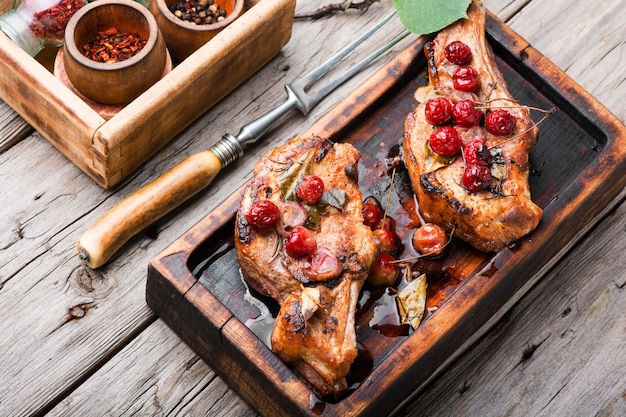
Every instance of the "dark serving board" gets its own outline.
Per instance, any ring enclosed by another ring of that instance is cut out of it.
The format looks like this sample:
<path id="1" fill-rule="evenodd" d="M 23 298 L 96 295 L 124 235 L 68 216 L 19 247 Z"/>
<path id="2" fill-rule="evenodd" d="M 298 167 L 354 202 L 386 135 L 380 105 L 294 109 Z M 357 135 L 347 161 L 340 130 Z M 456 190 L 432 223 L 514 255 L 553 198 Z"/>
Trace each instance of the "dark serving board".
<path id="1" fill-rule="evenodd" d="M 490 13 L 487 20 L 487 34 L 509 88 L 520 103 L 545 109 L 558 109 L 540 125 L 539 144 L 531 151 L 531 187 L 533 198 L 545 211 L 538 229 L 514 244 L 494 254 L 482 253 L 455 239 L 442 258 L 417 262 L 415 267 L 428 272 L 428 314 L 418 328 L 409 334 L 390 328 L 371 326 L 380 293 L 367 288 L 369 301 L 363 303 L 357 315 L 357 337 L 361 353 L 351 375 L 354 386 L 350 394 L 338 402 L 319 402 L 303 382 L 264 343 L 267 331 L 253 331 L 245 324 L 260 314 L 242 282 L 233 245 L 233 218 L 243 189 L 239 190 L 150 262 L 147 280 L 147 302 L 161 318 L 252 406 L 265 416 L 381 416 L 398 408 L 507 309 L 597 221 L 599 215 L 626 185 L 626 129 L 621 122 L 570 78 Z M 401 140 L 405 115 L 416 105 L 412 95 L 417 87 L 427 82 L 422 39 L 418 39 L 322 119 L 310 131 L 333 140 L 353 143 L 363 153 L 359 171 L 364 193 L 385 201 L 391 183 L 386 158 L 393 154 Z M 405 241 L 405 256 L 413 254 L 407 241 L 415 224 L 411 195 L 407 195 L 406 177 L 400 169 L 394 179 L 390 215 L 396 219 L 398 232 Z"/>

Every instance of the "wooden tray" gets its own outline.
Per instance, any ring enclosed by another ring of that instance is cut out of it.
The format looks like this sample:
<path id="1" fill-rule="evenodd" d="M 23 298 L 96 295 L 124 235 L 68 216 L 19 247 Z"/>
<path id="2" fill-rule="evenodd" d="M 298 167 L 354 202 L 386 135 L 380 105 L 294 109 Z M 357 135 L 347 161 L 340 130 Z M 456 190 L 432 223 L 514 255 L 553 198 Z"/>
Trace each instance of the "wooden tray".
<path id="1" fill-rule="evenodd" d="M 533 198 L 544 210 L 543 221 L 533 233 L 495 254 L 479 253 L 456 239 L 442 259 L 420 263 L 421 267 L 429 270 L 428 308 L 432 311 L 410 336 L 395 336 L 374 330 L 370 325 L 374 307 L 370 301 L 361 307 L 357 315 L 357 338 L 363 352 L 353 367 L 355 380 L 361 382 L 347 397 L 336 403 L 319 403 L 303 382 L 275 356 L 263 341 L 264 333 L 255 334 L 244 324 L 260 312 L 248 302 L 249 296 L 241 280 L 233 244 L 233 219 L 242 191 L 237 192 L 155 258 L 148 267 L 147 301 L 160 317 L 243 397 L 262 414 L 268 416 L 382 416 L 398 408 L 500 316 L 566 252 L 598 219 L 599 215 L 626 185 L 626 129 L 622 123 L 546 58 L 490 13 L 487 20 L 488 36 L 511 92 L 521 103 L 547 109 L 555 107 L 558 111 L 541 124 L 539 142 L 531 153 Z M 384 200 L 389 188 L 389 177 L 385 159 L 401 140 L 404 117 L 415 105 L 412 92 L 427 81 L 422 49 L 425 39 L 420 39 L 405 50 L 314 126 L 311 131 L 334 140 L 354 143 L 361 151 L 360 182 L 369 185 L 377 177 L 377 187 L 363 191 Z M 390 210 L 404 239 L 409 235 L 411 219 L 396 202 Z M 398 172 L 393 189 L 404 190 L 402 172 Z"/>
<path id="2" fill-rule="evenodd" d="M 244 14 L 214 38 L 177 66 L 167 75 L 109 119 L 104 118 L 53 75 L 49 69 L 15 45 L 4 33 L 0 30 L 0 97 L 75 164 L 105 189 L 118 183 L 197 118 L 258 70 L 280 51 L 290 38 L 296 0 L 246 0 Z M 11 0 L 0 0 L 0 11 L 10 10 Z M 221 83 L 209 82 L 219 78 Z"/>

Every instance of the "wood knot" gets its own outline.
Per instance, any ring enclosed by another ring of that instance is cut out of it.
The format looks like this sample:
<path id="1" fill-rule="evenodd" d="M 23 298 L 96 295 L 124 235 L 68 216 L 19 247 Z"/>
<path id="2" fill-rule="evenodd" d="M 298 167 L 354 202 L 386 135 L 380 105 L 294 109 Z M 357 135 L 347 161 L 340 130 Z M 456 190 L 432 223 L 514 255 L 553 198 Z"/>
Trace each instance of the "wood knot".
<path id="1" fill-rule="evenodd" d="M 73 306 L 68 309 L 68 319 L 71 320 L 76 320 L 84 318 L 85 316 L 93 306 L 95 304 L 91 303 L 84 303 L 86 304 L 81 304 Z"/>
<path id="2" fill-rule="evenodd" d="M 70 278 L 70 285 L 81 295 L 88 296 L 92 299 L 100 299 L 106 297 L 113 289 L 115 285 L 113 280 L 99 271 L 83 267 L 80 267 L 75 270 Z"/>
<path id="3" fill-rule="evenodd" d="M 538 345 L 532 344 L 528 344 L 524 349 L 522 353 L 522 361 L 525 361 L 531 358 L 538 347 Z"/>

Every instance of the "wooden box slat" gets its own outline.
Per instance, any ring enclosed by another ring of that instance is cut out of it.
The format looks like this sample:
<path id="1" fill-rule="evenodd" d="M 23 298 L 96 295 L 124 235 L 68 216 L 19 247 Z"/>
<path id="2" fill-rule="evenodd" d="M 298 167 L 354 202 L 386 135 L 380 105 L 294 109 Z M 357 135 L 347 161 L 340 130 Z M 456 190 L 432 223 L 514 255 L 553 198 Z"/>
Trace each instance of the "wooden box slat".
<path id="1" fill-rule="evenodd" d="M 296 0 L 246 0 L 246 9 L 242 16 L 193 54 L 177 66 L 166 76 L 107 121 L 68 88 L 40 63 L 16 46 L 4 33 L 0 32 L 0 97 L 84 172 L 105 189 L 113 187 L 173 138 L 177 134 L 263 66 L 280 51 L 290 38 Z M 1 0 L 3 10 L 10 1 Z M 220 79 L 220 83 L 210 83 L 215 79 Z"/>
<path id="2" fill-rule="evenodd" d="M 251 313 L 245 299 L 233 246 L 233 218 L 243 190 L 239 190 L 155 258 L 149 265 L 146 298 L 148 303 L 170 327 L 206 361 L 245 399 L 265 416 L 378 416 L 388 414 L 406 401 L 500 316 L 558 260 L 598 220 L 598 216 L 626 185 L 626 127 L 613 115 L 565 74 L 493 15 L 488 14 L 487 31 L 501 68 L 513 94 L 521 103 L 546 108 L 554 105 L 558 110 L 540 126 L 539 142 L 531 153 L 531 164 L 537 173 L 530 178 L 533 197 L 544 210 L 542 222 L 534 232 L 495 254 L 481 253 L 456 240 L 443 260 L 432 261 L 444 274 L 438 278 L 429 277 L 429 307 L 437 307 L 410 336 L 386 337 L 368 327 L 369 311 L 363 307 L 357 315 L 357 339 L 372 354 L 372 368 L 360 385 L 344 399 L 335 403 L 318 403 L 302 381 L 289 370 L 245 324 Z M 363 191 L 365 195 L 385 196 L 388 188 L 380 141 L 388 148 L 400 142 L 404 117 L 415 104 L 411 92 L 425 81 L 425 62 L 422 51 L 425 40 L 421 39 L 407 48 L 313 126 L 304 136 L 314 133 L 338 141 L 351 142 L 361 150 L 360 181 L 372 185 L 371 177 L 379 179 L 373 189 Z M 399 233 L 405 240 L 410 231 L 401 218 L 396 218 Z"/>

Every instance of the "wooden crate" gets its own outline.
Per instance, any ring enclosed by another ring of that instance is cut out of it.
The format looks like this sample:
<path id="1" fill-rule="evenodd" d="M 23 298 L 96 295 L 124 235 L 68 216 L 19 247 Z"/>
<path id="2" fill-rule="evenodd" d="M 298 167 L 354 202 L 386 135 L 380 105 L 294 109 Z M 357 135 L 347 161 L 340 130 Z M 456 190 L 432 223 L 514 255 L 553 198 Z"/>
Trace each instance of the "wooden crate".
<path id="1" fill-rule="evenodd" d="M 258 70 L 280 51 L 290 38 L 296 0 L 246 0 L 243 15 L 205 45 L 178 65 L 157 83 L 109 119 L 104 118 L 58 79 L 43 65 L 14 44 L 4 33 L 0 31 L 0 97 L 68 158 L 100 185 L 105 188 L 113 187 L 197 118 Z M 0 0 L 0 10 L 10 9 L 11 0 Z M 220 78 L 221 82 L 216 84 L 209 81 Z"/>
<path id="2" fill-rule="evenodd" d="M 243 190 L 239 190 L 151 261 L 148 271 L 146 297 L 148 303 L 164 321 L 244 398 L 264 416 L 385 416 L 399 408 L 504 313 L 595 224 L 626 184 L 626 126 L 552 63 L 490 13 L 487 20 L 488 37 L 512 94 L 522 103 L 548 109 L 553 106 L 558 110 L 541 124 L 539 140 L 529 156 L 535 172 L 530 179 L 533 198 L 544 210 L 543 221 L 532 233 L 496 253 L 481 253 L 455 238 L 443 257 L 429 261 L 433 279 L 429 277 L 427 306 L 433 311 L 411 335 L 386 336 L 369 326 L 374 306 L 365 301 L 357 313 L 357 338 L 363 351 L 369 352 L 372 362 L 350 394 L 338 402 L 319 402 L 302 380 L 271 352 L 265 337 L 245 324 L 259 312 L 249 301 L 240 274 L 234 247 L 234 218 Z M 335 141 L 351 143 L 361 150 L 360 182 L 376 186 L 364 190 L 364 196 L 373 195 L 380 200 L 386 196 L 390 180 L 380 143 L 388 150 L 401 141 L 404 117 L 416 104 L 413 95 L 416 88 L 426 82 L 426 61 L 423 57 L 423 38 L 406 49 L 301 136 L 315 133 Z M 391 204 L 390 215 L 396 219 L 396 229 L 405 245 L 410 245 L 410 229 L 397 206 Z M 398 172 L 395 181 L 402 181 Z"/>

